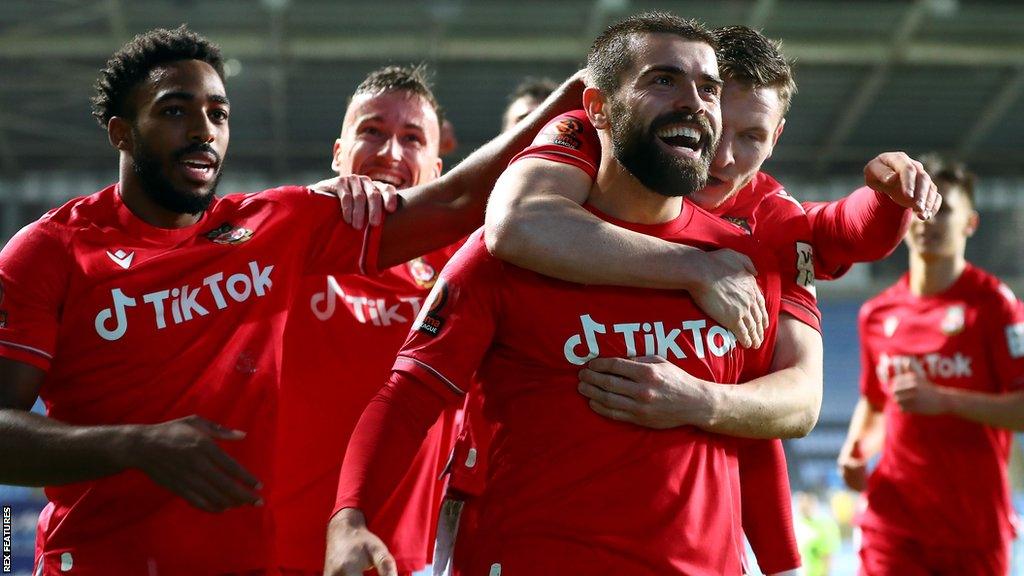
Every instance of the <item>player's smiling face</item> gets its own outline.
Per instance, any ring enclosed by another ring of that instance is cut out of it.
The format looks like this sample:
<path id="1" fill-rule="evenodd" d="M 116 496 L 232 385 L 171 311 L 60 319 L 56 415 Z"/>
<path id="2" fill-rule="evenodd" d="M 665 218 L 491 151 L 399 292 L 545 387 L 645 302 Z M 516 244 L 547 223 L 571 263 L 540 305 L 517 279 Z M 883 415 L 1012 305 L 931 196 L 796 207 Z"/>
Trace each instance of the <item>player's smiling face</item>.
<path id="1" fill-rule="evenodd" d="M 125 145 L 129 148 L 134 172 L 138 177 L 144 193 L 159 206 L 174 213 L 200 214 L 209 204 L 214 194 L 229 141 L 229 105 L 222 80 L 210 65 L 198 60 L 185 60 L 156 66 L 129 95 L 130 109 L 134 111 L 134 119 L 129 120 L 131 139 Z"/>
<path id="2" fill-rule="evenodd" d="M 698 205 L 712 210 L 727 200 L 751 181 L 771 154 L 784 126 L 783 112 L 784 106 L 775 87 L 750 87 L 741 82 L 727 79 L 723 92 L 721 103 L 723 126 L 721 140 L 711 165 L 708 185 L 702 190 L 694 194 L 693 199 Z"/>
<path id="3" fill-rule="evenodd" d="M 357 174 L 391 184 L 400 189 L 431 181 L 440 175 L 442 163 L 439 154 L 440 129 L 436 111 L 424 97 L 405 91 L 390 91 L 375 95 L 362 94 L 355 97 L 347 110 L 341 135 L 334 145 L 332 168 L 341 175 Z"/>
<path id="4" fill-rule="evenodd" d="M 668 196 L 687 195 L 704 186 L 708 173 L 708 169 L 721 129 L 719 102 L 721 87 L 714 50 L 706 43 L 687 40 L 671 34 L 647 34 L 634 39 L 631 48 L 633 61 L 621 78 L 622 84 L 615 94 L 607 97 L 608 117 L 612 135 L 613 152 L 617 160 L 649 189 Z"/>

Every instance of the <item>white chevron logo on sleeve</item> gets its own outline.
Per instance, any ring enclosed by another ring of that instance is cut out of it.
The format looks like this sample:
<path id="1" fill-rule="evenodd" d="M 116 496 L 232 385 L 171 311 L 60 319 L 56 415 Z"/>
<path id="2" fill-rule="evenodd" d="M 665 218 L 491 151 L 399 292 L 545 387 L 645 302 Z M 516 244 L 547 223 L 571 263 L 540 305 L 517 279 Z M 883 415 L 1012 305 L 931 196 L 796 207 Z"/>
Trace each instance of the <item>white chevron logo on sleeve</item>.
<path id="1" fill-rule="evenodd" d="M 125 253 L 124 251 L 120 249 L 113 253 L 107 251 L 106 253 L 111 260 L 123 269 L 128 269 L 132 262 L 134 256 L 134 252 Z"/>

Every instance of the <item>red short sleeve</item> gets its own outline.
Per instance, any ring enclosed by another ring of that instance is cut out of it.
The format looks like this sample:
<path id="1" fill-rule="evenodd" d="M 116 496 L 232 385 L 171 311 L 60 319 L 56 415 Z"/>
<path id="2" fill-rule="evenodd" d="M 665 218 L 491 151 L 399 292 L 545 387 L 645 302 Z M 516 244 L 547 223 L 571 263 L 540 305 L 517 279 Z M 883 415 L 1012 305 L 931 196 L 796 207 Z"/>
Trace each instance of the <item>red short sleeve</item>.
<path id="1" fill-rule="evenodd" d="M 789 314 L 820 332 L 821 328 L 821 315 L 816 303 L 815 271 L 813 239 L 809 221 L 800 204 L 782 189 L 765 197 L 756 210 L 756 226 L 755 235 L 777 255 L 780 272 L 780 284 L 781 294 L 780 311 Z"/>
<path id="2" fill-rule="evenodd" d="M 539 158 L 575 166 L 587 173 L 594 180 L 600 163 L 601 149 L 597 133 L 583 110 L 576 110 L 556 117 L 546 124 L 529 147 L 525 149 L 513 158 L 512 162 L 525 158 Z"/>
<path id="3" fill-rule="evenodd" d="M 473 375 L 491 344 L 499 311 L 500 277 L 503 263 L 488 254 L 481 231 L 476 231 L 445 267 L 427 298 L 395 362 L 394 369 L 410 373 L 422 381 L 439 383 L 461 396 L 468 391 Z"/>
<path id="4" fill-rule="evenodd" d="M 64 303 L 70 270 L 68 249 L 60 237 L 60 233 L 45 218 L 24 228 L 10 240 L 0 253 L 0 356 L 32 365 L 43 370 L 48 370 L 55 351 L 60 314 Z"/>
<path id="5" fill-rule="evenodd" d="M 1004 284 L 1000 284 L 998 289 L 999 293 L 989 312 L 989 326 L 985 328 L 991 335 L 991 341 L 999 344 L 992 347 L 994 366 L 1000 389 L 1009 392 L 1024 389 L 1024 304 L 1018 301 L 1010 289 Z"/>

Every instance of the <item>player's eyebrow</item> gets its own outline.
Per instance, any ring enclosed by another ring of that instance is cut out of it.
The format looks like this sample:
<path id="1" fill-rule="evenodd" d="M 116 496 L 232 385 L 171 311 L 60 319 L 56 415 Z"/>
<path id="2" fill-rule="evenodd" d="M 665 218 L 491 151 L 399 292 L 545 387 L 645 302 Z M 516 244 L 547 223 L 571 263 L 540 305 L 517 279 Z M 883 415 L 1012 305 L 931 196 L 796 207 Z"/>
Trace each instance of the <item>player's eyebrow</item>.
<path id="1" fill-rule="evenodd" d="M 689 75 L 686 70 L 678 66 L 670 65 L 651 65 L 642 70 L 641 77 L 654 73 L 666 73 L 678 75 L 685 77 Z M 705 81 L 711 82 L 719 86 L 724 85 L 724 81 L 717 75 L 707 72 L 700 72 L 700 78 Z"/>
<path id="2" fill-rule="evenodd" d="M 155 99 L 155 103 L 161 103 L 170 100 L 178 99 L 181 100 L 192 101 L 196 99 L 195 94 L 187 91 L 170 91 L 162 93 Z M 228 99 L 225 95 L 215 94 L 208 97 L 208 99 L 214 102 L 225 105 L 230 106 L 230 103 Z"/>

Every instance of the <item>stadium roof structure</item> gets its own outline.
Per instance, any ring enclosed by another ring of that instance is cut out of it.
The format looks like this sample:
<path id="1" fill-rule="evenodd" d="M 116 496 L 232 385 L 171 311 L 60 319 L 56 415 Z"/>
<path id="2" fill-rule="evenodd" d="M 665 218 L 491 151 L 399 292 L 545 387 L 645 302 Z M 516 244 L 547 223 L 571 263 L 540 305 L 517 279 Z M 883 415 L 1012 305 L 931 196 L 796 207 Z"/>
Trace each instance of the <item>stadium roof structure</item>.
<path id="1" fill-rule="evenodd" d="M 134 34 L 155 27 L 173 27 L 183 22 L 220 44 L 229 62 L 228 90 L 233 103 L 230 168 L 285 174 L 326 168 L 348 95 L 367 72 L 382 64 L 426 62 L 434 69 L 437 95 L 456 128 L 460 146 L 457 155 L 464 155 L 496 133 L 507 95 L 525 75 L 563 78 L 581 65 L 590 42 L 605 25 L 630 13 L 661 8 L 715 25 L 747 24 L 783 41 L 786 55 L 795 60 L 799 87 L 782 142 L 768 166 L 775 172 L 810 177 L 859 168 L 880 150 L 903 149 L 913 153 L 935 149 L 956 154 L 987 174 L 1022 175 L 1024 164 L 1024 3 L 1012 1 L 952 0 L 880 1 L 745 0 L 653 2 L 634 0 L 434 0 L 219 0 L 211 3 L 188 0 L 5 0 L 0 7 L 0 176 L 35 170 L 112 168 L 112 152 L 89 112 L 91 85 L 107 57 Z"/>

